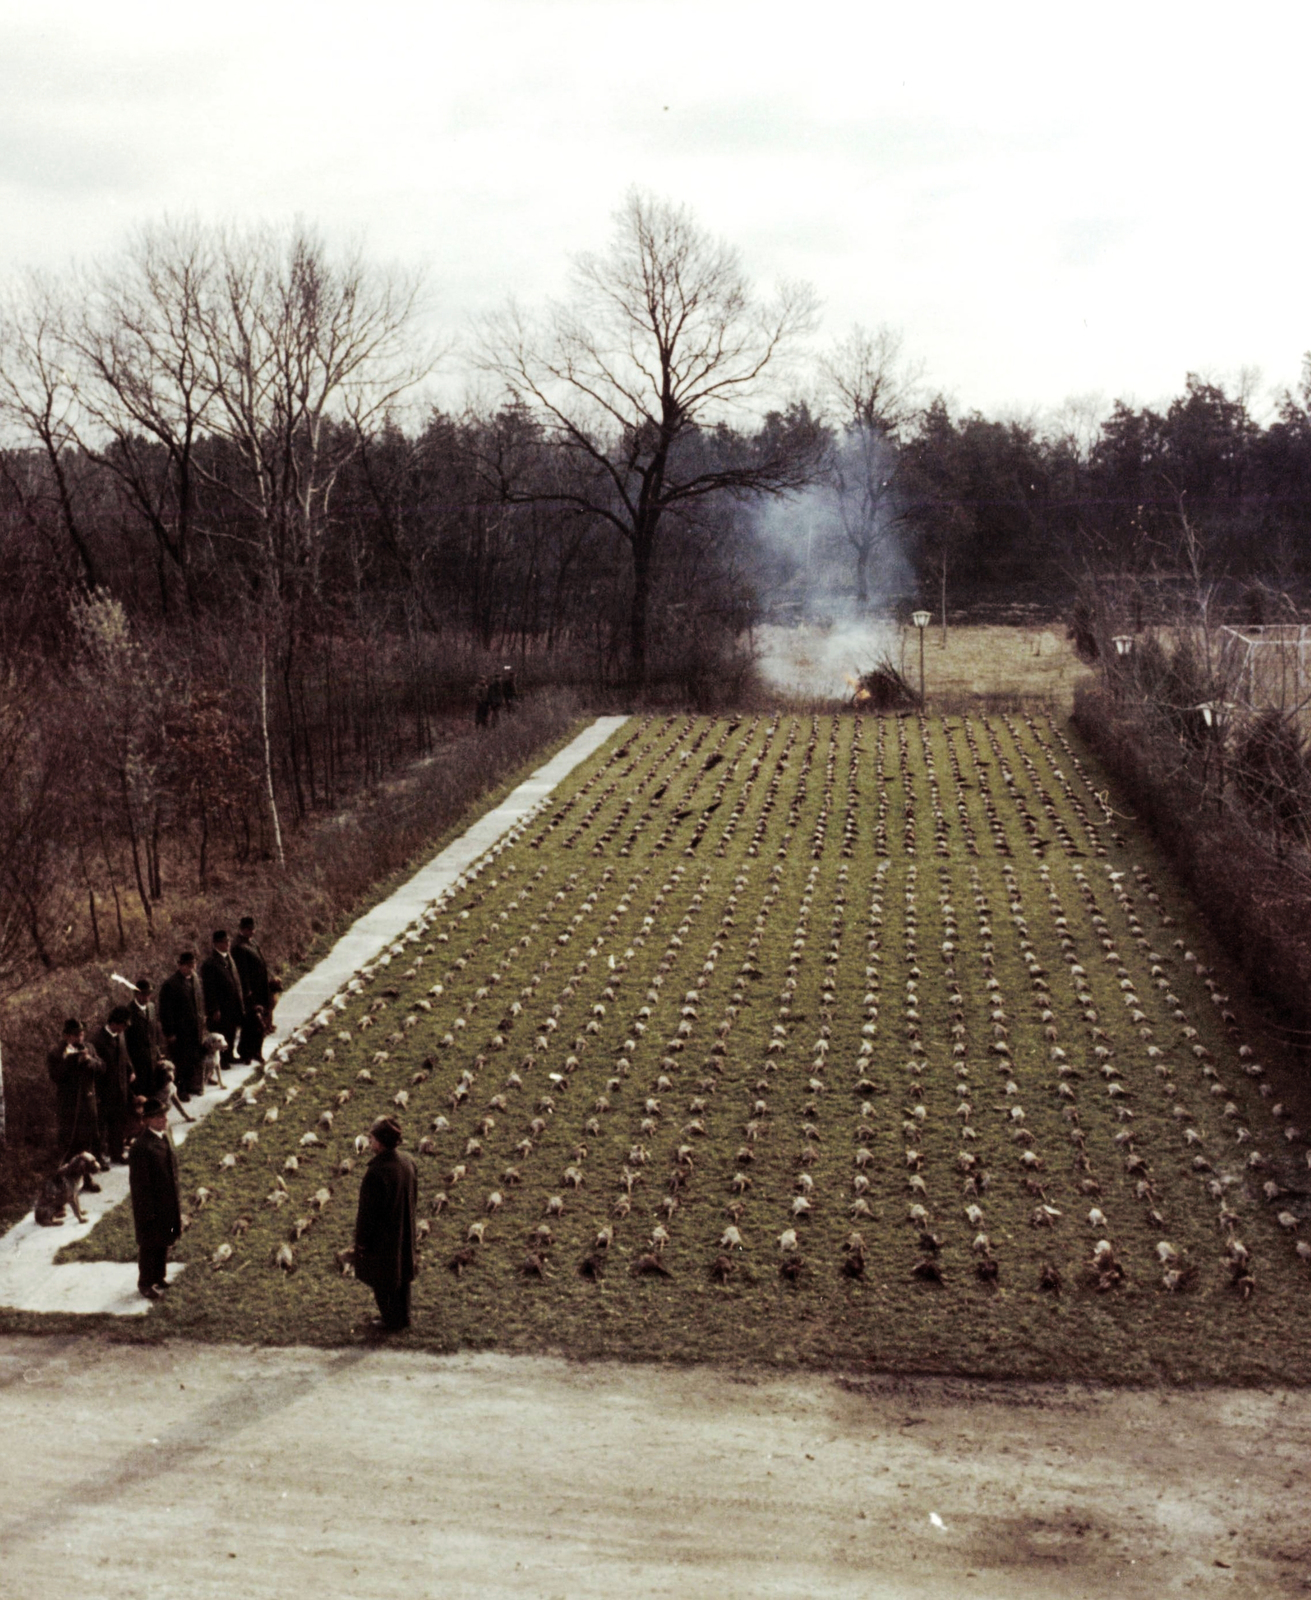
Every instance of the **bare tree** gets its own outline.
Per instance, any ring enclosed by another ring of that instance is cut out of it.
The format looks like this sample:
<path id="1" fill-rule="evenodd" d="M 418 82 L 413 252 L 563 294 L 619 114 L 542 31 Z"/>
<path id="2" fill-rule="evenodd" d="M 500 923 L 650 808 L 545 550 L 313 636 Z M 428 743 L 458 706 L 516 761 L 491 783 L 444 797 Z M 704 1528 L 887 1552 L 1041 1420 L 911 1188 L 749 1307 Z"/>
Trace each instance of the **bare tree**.
<path id="1" fill-rule="evenodd" d="M 631 683 L 638 689 L 646 682 L 653 568 L 664 520 L 713 494 L 781 493 L 799 487 L 812 477 L 817 439 L 810 433 L 775 433 L 760 450 L 727 455 L 704 447 L 703 432 L 760 403 L 771 380 L 814 320 L 814 299 L 806 286 L 786 285 L 769 304 L 754 297 L 736 252 L 703 231 L 685 208 L 633 191 L 619 213 L 608 251 L 577 258 L 572 298 L 535 322 L 512 307 L 483 327 L 479 350 L 484 367 L 504 380 L 513 397 L 563 451 L 569 466 L 563 482 L 543 488 L 504 482 L 499 486 L 508 499 L 547 499 L 571 506 L 605 522 L 631 549 L 632 583 L 628 641 Z"/>
<path id="2" fill-rule="evenodd" d="M 828 452 L 823 482 L 834 504 L 845 538 L 855 556 L 857 601 L 863 606 L 869 602 L 869 563 L 885 550 L 901 518 L 897 495 L 898 433 L 914 416 L 921 371 L 905 362 L 900 334 L 884 325 L 871 332 L 858 325 L 820 360 L 820 373 L 828 407 L 835 413 L 839 431 Z"/>
<path id="3" fill-rule="evenodd" d="M 275 598 L 289 604 L 316 593 L 332 496 L 341 471 L 359 450 L 361 437 L 430 371 L 436 353 L 417 348 L 413 329 L 420 287 L 418 276 L 370 267 L 357 251 L 333 260 L 320 240 L 299 226 L 283 239 L 271 231 L 226 232 L 216 241 L 214 279 L 199 311 L 210 400 L 205 419 L 215 435 L 231 446 L 239 470 L 224 475 L 223 487 L 234 496 L 256 530 L 260 577 Z"/>
<path id="4" fill-rule="evenodd" d="M 847 336 L 820 358 L 819 370 L 829 404 L 845 425 L 863 427 L 892 438 L 914 418 L 920 406 L 923 367 L 906 359 L 902 333 L 884 324 L 871 331 L 856 323 Z"/>
<path id="5" fill-rule="evenodd" d="M 58 283 L 41 275 L 30 272 L 11 289 L 0 310 L 0 446 L 14 441 L 17 451 L 0 450 L 0 467 L 29 527 L 55 545 L 61 566 L 68 551 L 75 559 L 68 578 L 89 594 L 101 581 L 100 566 L 83 523 L 78 503 L 78 407 L 69 346 L 67 300 Z M 29 473 L 23 470 L 33 446 L 39 453 L 45 470 Z M 52 535 L 57 526 L 67 542 L 67 553 Z"/>
<path id="6" fill-rule="evenodd" d="M 76 292 L 80 311 L 67 333 L 76 360 L 81 418 L 78 434 L 81 447 L 116 479 L 154 539 L 162 607 L 169 609 L 168 571 L 180 576 L 189 612 L 200 609 L 194 547 L 199 469 L 197 454 L 214 396 L 214 373 L 206 358 L 203 315 L 215 289 L 216 254 L 213 236 L 194 222 L 142 228 L 115 264 L 82 277 Z"/>

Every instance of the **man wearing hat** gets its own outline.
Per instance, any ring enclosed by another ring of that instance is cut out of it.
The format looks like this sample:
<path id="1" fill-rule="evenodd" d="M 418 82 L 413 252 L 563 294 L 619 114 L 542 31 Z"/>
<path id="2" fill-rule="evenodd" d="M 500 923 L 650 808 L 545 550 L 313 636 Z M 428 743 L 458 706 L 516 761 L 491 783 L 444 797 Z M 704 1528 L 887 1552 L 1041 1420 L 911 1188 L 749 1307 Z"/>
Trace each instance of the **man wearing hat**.
<path id="1" fill-rule="evenodd" d="M 134 1075 L 133 1095 L 149 1098 L 159 1093 L 162 1086 L 162 1076 L 158 1064 L 165 1054 L 164 1043 L 155 1004 L 152 999 L 153 986 L 149 978 L 142 977 L 137 980 L 134 994 L 128 1008 L 129 1018 L 126 1034 L 126 1041 Z"/>
<path id="2" fill-rule="evenodd" d="M 143 1108 L 144 1127 L 129 1150 L 129 1185 L 138 1250 L 138 1291 L 143 1297 L 153 1300 L 161 1298 L 166 1288 L 167 1254 L 182 1232 L 177 1156 L 167 1132 L 167 1105 L 154 1097 Z"/>
<path id="3" fill-rule="evenodd" d="M 231 1066 L 245 1011 L 245 997 L 241 978 L 231 954 L 231 942 L 225 929 L 214 931 L 212 952 L 202 965 L 201 972 L 207 1027 L 220 1034 L 227 1042 L 227 1049 L 222 1053 L 221 1064 L 224 1069 Z"/>
<path id="4" fill-rule="evenodd" d="M 183 1102 L 204 1091 L 201 1079 L 202 1036 L 205 1031 L 204 1004 L 193 951 L 185 950 L 178 955 L 176 971 L 161 985 L 159 999 L 159 1020 L 169 1058 L 175 1067 L 178 1096 Z"/>
<path id="5" fill-rule="evenodd" d="M 377 1326 L 386 1333 L 407 1328 L 410 1322 L 410 1287 L 415 1274 L 415 1224 L 417 1204 L 417 1171 L 412 1159 L 398 1149 L 402 1136 L 401 1124 L 394 1117 L 379 1117 L 370 1129 L 369 1140 L 374 1154 L 361 1183 L 356 1223 L 354 1262 L 356 1278 L 373 1289 L 379 1312 Z"/>
<path id="6" fill-rule="evenodd" d="M 243 916 L 231 952 L 243 989 L 244 1012 L 236 1050 L 237 1061 L 241 1064 L 261 1061 L 263 1057 L 265 1033 L 271 1022 L 272 1009 L 268 966 L 255 939 L 255 922 L 252 916 Z"/>
<path id="7" fill-rule="evenodd" d="M 109 1013 L 105 1022 L 92 1038 L 92 1045 L 105 1066 L 98 1087 L 99 1128 L 101 1139 L 101 1154 L 105 1161 L 121 1164 L 125 1162 L 128 1121 L 132 1105 L 134 1074 L 127 1038 L 127 1032 L 131 1014 L 128 1007 L 116 1006 Z"/>
<path id="8" fill-rule="evenodd" d="M 108 1170 L 109 1163 L 102 1155 L 96 1086 L 105 1069 L 100 1056 L 87 1045 L 83 1025 L 79 1019 L 71 1018 L 64 1023 L 62 1040 L 47 1055 L 48 1074 L 55 1086 L 60 1164 L 67 1162 L 72 1155 L 85 1151 L 98 1156 L 103 1170 Z M 97 1193 L 98 1185 L 87 1184 L 88 1189 Z"/>

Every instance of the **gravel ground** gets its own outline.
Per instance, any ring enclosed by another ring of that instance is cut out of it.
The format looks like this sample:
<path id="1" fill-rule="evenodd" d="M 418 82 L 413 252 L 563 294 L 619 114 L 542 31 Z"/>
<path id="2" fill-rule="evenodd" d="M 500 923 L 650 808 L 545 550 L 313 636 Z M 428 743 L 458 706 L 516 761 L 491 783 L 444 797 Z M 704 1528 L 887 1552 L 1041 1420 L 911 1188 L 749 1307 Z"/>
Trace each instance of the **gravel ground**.
<path id="1" fill-rule="evenodd" d="M 312 1597 L 697 1596 L 1061 1597 L 1208 1594 L 1272 1597 L 1311 1590 L 1311 1539 L 1304 1521 L 1311 1442 L 1311 1394 L 1273 1391 L 1122 1391 L 936 1380 L 785 1378 L 719 1370 L 593 1365 L 495 1355 L 441 1357 L 371 1348 L 336 1351 L 174 1345 L 146 1350 L 88 1338 L 0 1340 L 3 1593 L 12 1600 Z"/>

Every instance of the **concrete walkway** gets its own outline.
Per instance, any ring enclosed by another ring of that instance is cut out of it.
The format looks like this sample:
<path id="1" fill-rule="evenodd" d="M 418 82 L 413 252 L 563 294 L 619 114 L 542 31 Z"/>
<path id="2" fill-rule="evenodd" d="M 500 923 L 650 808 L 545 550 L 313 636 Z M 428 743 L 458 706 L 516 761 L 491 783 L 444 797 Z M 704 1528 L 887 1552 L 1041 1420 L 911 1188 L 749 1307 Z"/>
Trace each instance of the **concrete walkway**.
<path id="1" fill-rule="evenodd" d="M 277 1029 L 265 1045 L 269 1055 L 319 1013 L 362 968 L 377 960 L 444 896 L 470 867 L 527 819 L 548 799 L 558 784 L 623 726 L 627 717 L 602 716 L 383 901 L 359 919 L 316 966 L 285 993 L 277 1008 Z M 127 1169 L 118 1166 L 100 1179 L 102 1193 L 81 1199 L 87 1222 L 79 1225 L 71 1219 L 61 1228 L 38 1227 L 31 1213 L 0 1239 L 0 1307 L 30 1311 L 144 1315 L 151 1304 L 136 1293 L 136 1267 L 120 1263 L 54 1263 L 54 1257 L 65 1245 L 86 1237 L 102 1217 L 127 1198 Z M 226 1073 L 224 1091 L 213 1089 L 189 1105 L 198 1122 L 246 1082 L 252 1068 Z M 181 1145 L 191 1127 L 174 1112 L 169 1120 L 174 1141 Z M 175 1263 L 169 1269 L 170 1279 L 183 1269 Z"/>

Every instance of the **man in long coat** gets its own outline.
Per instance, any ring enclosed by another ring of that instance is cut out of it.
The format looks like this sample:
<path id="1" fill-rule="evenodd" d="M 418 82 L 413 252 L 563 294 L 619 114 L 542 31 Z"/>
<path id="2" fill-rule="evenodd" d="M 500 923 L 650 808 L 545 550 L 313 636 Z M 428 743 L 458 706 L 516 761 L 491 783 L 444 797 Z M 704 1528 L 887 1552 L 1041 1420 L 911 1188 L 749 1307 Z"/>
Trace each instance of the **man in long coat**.
<path id="1" fill-rule="evenodd" d="M 222 1053 L 221 1064 L 225 1069 L 231 1065 L 245 1012 L 245 998 L 240 976 L 232 956 L 230 940 L 226 930 L 217 930 L 213 935 L 213 949 L 200 968 L 207 1027 L 221 1035 L 227 1040 L 227 1049 Z"/>
<path id="2" fill-rule="evenodd" d="M 159 1299 L 166 1288 L 167 1253 L 182 1231 L 177 1155 L 167 1132 L 167 1104 L 153 1098 L 143 1107 L 144 1127 L 129 1151 L 129 1185 L 138 1250 L 138 1291 L 144 1298 Z"/>
<path id="3" fill-rule="evenodd" d="M 129 1018 L 126 1034 L 126 1040 L 135 1080 L 132 1086 L 134 1096 L 154 1097 L 163 1085 L 159 1062 L 166 1053 L 156 1007 L 152 999 L 153 986 L 147 977 L 137 979 L 135 994 L 128 1008 Z"/>
<path id="4" fill-rule="evenodd" d="M 47 1055 L 47 1072 L 55 1085 L 60 1165 L 67 1162 L 72 1155 L 85 1151 L 100 1156 L 101 1146 L 96 1085 L 105 1068 L 98 1054 L 87 1045 L 83 1025 L 77 1018 L 65 1021 L 62 1040 Z M 87 1183 L 87 1188 L 96 1193 L 99 1186 Z M 107 1169 L 107 1163 L 101 1158 L 101 1166 Z"/>
<path id="5" fill-rule="evenodd" d="M 105 1067 L 97 1088 L 102 1157 L 106 1160 L 122 1164 L 126 1159 L 126 1138 L 134 1076 L 126 1035 L 130 1016 L 128 1007 L 113 1007 L 101 1028 L 93 1035 L 92 1045 Z"/>
<path id="6" fill-rule="evenodd" d="M 403 1134 L 396 1118 L 383 1117 L 374 1122 L 369 1136 L 374 1155 L 361 1181 L 356 1225 L 354 1262 L 356 1278 L 373 1289 L 380 1315 L 379 1322 L 382 1331 L 398 1331 L 410 1325 L 410 1286 L 416 1274 L 415 1247 L 415 1225 L 417 1202 L 417 1171 L 412 1159 L 398 1149 Z"/>
<path id="7" fill-rule="evenodd" d="M 241 919 L 238 933 L 231 952 L 243 989 L 245 1010 L 235 1052 L 239 1063 L 262 1061 L 266 1026 L 271 1020 L 271 999 L 267 964 L 254 937 L 255 926 L 253 917 L 246 916 Z"/>
<path id="8" fill-rule="evenodd" d="M 199 979 L 196 972 L 194 952 L 184 951 L 179 955 L 176 971 L 161 985 L 159 997 L 159 1019 L 168 1055 L 176 1070 L 176 1084 L 179 1098 L 184 1101 L 203 1091 L 201 1079 L 201 1038 L 205 1029 L 204 1006 Z"/>

